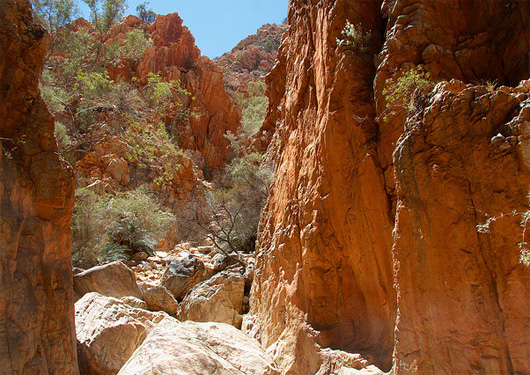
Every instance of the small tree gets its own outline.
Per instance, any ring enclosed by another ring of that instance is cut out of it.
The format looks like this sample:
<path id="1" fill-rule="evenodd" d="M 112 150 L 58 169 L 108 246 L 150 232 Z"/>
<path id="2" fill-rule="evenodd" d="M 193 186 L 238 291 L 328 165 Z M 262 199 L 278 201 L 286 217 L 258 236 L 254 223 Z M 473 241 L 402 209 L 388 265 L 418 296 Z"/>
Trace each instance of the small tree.
<path id="1" fill-rule="evenodd" d="M 156 17 L 156 13 L 146 7 L 149 5 L 149 2 L 144 2 L 136 7 L 136 10 L 138 17 L 147 22 L 151 23 L 155 21 Z"/>
<path id="2" fill-rule="evenodd" d="M 33 13 L 35 20 L 46 28 L 49 32 L 51 36 L 51 47 L 48 56 L 54 52 L 55 42 L 59 36 L 60 33 L 66 31 L 65 26 L 74 20 L 78 13 L 78 9 L 74 0 L 31 0 L 34 12 Z"/>

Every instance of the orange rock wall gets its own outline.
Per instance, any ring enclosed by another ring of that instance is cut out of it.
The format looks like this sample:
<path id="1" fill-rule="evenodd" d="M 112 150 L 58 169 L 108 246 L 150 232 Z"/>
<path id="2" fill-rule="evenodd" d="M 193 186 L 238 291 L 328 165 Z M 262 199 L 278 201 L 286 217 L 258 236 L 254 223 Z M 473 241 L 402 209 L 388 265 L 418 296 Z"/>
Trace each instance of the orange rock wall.
<path id="1" fill-rule="evenodd" d="M 375 109 L 372 81 L 375 74 L 373 59 L 335 51 L 336 42 L 347 19 L 373 30 L 377 36 L 369 49 L 376 52 L 379 48 L 381 23 L 378 3 L 373 1 L 360 2 L 332 1 L 312 2 L 310 6 L 294 0 L 289 9 L 290 26 L 279 52 L 279 62 L 269 76 L 270 104 L 267 122 L 275 121 L 276 136 L 280 144 L 280 155 L 275 178 L 261 224 L 260 246 L 251 312 L 257 314 L 263 322 L 262 341 L 267 347 L 279 342 L 277 354 L 285 370 L 295 373 L 315 373 L 319 365 L 317 350 L 308 336 L 313 335 L 321 346 L 353 352 L 368 352 L 376 356 L 385 368 L 391 365 L 394 322 L 396 309 L 391 254 L 393 221 L 390 198 L 386 193 L 383 173 L 377 155 L 377 133 L 374 121 Z M 298 333 L 306 322 L 309 326 L 306 333 Z M 286 341 L 287 337 L 297 337 L 291 342 Z"/>
<path id="2" fill-rule="evenodd" d="M 43 29 L 33 23 L 28 0 L 5 0 L 0 6 L 0 134 L 0 356 L 0 374 L 78 374 L 74 322 L 71 261 L 70 221 L 73 204 L 73 172 L 59 157 L 54 137 L 54 124 L 38 91 L 38 76 L 48 45 L 48 37 Z"/>
<path id="3" fill-rule="evenodd" d="M 374 356 L 380 369 L 398 374 L 528 373 L 530 344 L 526 338 L 530 332 L 528 299 L 530 270 L 518 263 L 522 230 L 517 217 L 497 220 L 488 234 L 478 234 L 476 226 L 501 213 L 526 210 L 529 174 L 527 128 L 529 84 L 491 91 L 475 83 L 486 79 L 516 86 L 522 78 L 529 78 L 530 10 L 528 3 L 491 1 L 348 1 L 344 0 L 302 1 L 290 1 L 288 22 L 290 26 L 280 50 L 277 64 L 267 79 L 270 104 L 264 128 L 280 153 L 271 195 L 262 218 L 256 275 L 250 312 L 258 317 L 258 336 L 278 360 L 285 373 L 315 373 L 320 365 L 319 349 L 327 347 Z M 421 112 L 387 116 L 383 90 L 388 80 L 417 65 L 437 80 L 461 79 L 439 85 Z M 365 54 L 336 44 L 347 20 L 371 31 L 372 39 Z"/>
<path id="4" fill-rule="evenodd" d="M 137 65 L 131 64 L 128 68 L 114 73 L 127 79 L 134 75 L 138 77 L 140 82 L 147 83 L 147 77 L 150 72 L 160 74 L 165 81 L 179 80 L 182 86 L 190 92 L 194 100 L 188 97 L 179 98 L 182 109 L 188 109 L 193 113 L 188 122 L 177 123 L 179 130 L 178 142 L 182 148 L 200 152 L 204 161 L 204 168 L 207 173 L 215 169 L 223 167 L 228 160 L 227 156 L 229 143 L 224 136 L 227 131 L 236 133 L 240 125 L 240 111 L 236 105 L 229 96 L 224 85 L 222 68 L 208 58 L 200 54 L 200 50 L 196 47 L 194 38 L 177 13 L 165 15 L 158 15 L 156 19 L 148 28 L 148 32 L 153 42 L 147 49 Z M 134 28 L 145 28 L 145 23 L 138 24 L 135 17 L 130 16 L 120 25 L 116 27 L 117 38 L 125 31 Z"/>

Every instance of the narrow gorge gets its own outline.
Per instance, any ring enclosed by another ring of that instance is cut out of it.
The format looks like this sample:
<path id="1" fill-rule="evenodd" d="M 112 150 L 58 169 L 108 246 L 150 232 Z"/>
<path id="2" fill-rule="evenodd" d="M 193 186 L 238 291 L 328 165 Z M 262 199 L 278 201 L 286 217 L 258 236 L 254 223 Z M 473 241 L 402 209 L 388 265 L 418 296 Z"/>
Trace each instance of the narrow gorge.
<path id="1" fill-rule="evenodd" d="M 290 0 L 285 24 L 264 26 L 214 62 L 202 54 L 177 12 L 147 20 L 127 15 L 108 30 L 101 45 L 123 47 L 134 34 L 147 39 L 139 53 L 100 63 L 108 75 L 96 76 L 120 88 L 112 101 L 80 91 L 65 105 L 46 108 L 41 74 L 59 74 L 53 64 L 66 57 L 58 48 L 50 55 L 51 36 L 35 20 L 28 0 L 4 0 L 0 5 L 0 199 L 2 206 L 0 218 L 0 374 L 319 374 L 509 374 L 530 375 L 530 262 L 527 244 L 530 180 L 530 2 L 507 0 Z M 65 26 L 94 39 L 99 30 L 82 18 Z M 137 246 L 124 240 L 121 224 L 136 225 Z M 137 205 L 160 222 L 138 224 Z M 54 120 L 61 123 L 70 144 L 62 142 L 54 129 Z M 79 226 L 95 217 L 110 228 Z M 94 71 L 78 73 L 76 91 Z M 102 258 L 111 244 L 121 258 Z M 74 233 L 74 265 L 72 272 L 72 226 Z M 250 185 L 238 185 L 250 175 Z"/>

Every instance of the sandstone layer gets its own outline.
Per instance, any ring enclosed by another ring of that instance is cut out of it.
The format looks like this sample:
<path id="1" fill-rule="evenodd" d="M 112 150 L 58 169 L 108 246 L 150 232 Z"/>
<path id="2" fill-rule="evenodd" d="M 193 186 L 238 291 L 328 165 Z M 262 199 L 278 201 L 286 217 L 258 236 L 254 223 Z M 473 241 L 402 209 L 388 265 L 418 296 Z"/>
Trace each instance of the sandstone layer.
<path id="1" fill-rule="evenodd" d="M 288 28 L 279 52 L 278 62 L 267 79 L 270 104 L 264 127 L 279 154 L 275 178 L 260 226 L 259 248 L 250 312 L 254 318 L 251 330 L 277 359 L 284 373 L 316 373 L 329 358 L 322 355 L 323 347 L 373 357 L 380 370 L 404 374 L 494 373 L 498 374 L 529 373 L 527 336 L 530 332 L 528 299 L 530 271 L 518 262 L 522 229 L 517 214 L 526 211 L 529 173 L 527 132 L 529 107 L 528 81 L 515 88 L 479 84 L 488 81 L 514 86 L 530 75 L 530 5 L 522 2 L 475 1 L 471 2 L 413 0 L 401 1 L 290 1 Z M 424 71 L 434 83 L 442 81 L 432 93 L 415 92 L 404 106 L 394 107 L 383 90 L 411 69 Z M 340 43 L 347 20 L 369 36 L 360 44 Z M 491 225 L 489 234 L 478 234 L 477 227 L 489 218 L 516 211 Z"/>
<path id="2" fill-rule="evenodd" d="M 78 374 L 75 340 L 71 261 L 71 232 L 69 227 L 73 202 L 73 172 L 59 157 L 54 137 L 54 124 L 40 96 L 37 79 L 48 47 L 48 36 L 43 28 L 33 23 L 28 0 L 5 0 L 0 6 L 0 128 L 0 279 L 0 374 Z"/>

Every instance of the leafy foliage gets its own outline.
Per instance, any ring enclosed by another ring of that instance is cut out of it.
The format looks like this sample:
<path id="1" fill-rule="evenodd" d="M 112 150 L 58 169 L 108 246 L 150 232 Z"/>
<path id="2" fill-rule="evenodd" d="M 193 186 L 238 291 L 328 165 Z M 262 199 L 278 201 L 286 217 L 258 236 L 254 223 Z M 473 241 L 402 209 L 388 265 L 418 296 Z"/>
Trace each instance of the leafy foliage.
<path id="1" fill-rule="evenodd" d="M 127 7 L 126 0 L 82 0 L 90 8 L 90 19 L 94 26 L 99 32 L 101 37 L 105 36 L 111 28 L 114 23 L 122 17 Z"/>
<path id="2" fill-rule="evenodd" d="M 149 2 L 144 2 L 136 7 L 136 11 L 139 18 L 140 18 L 144 21 L 151 23 L 155 21 L 156 17 L 156 13 L 146 7 L 149 5 Z"/>
<path id="3" fill-rule="evenodd" d="M 143 228 L 142 222 L 133 215 L 126 215 L 108 232 L 109 242 L 106 243 L 101 252 L 103 263 L 110 262 L 117 260 L 128 261 L 135 253 L 144 252 L 150 256 L 154 255 L 156 248 L 157 242 L 152 236 L 150 232 Z"/>
<path id="4" fill-rule="evenodd" d="M 170 140 L 168 134 L 165 129 L 164 124 L 160 123 L 157 125 L 146 123 L 139 123 L 135 122 L 129 118 L 129 126 L 124 134 L 129 146 L 128 162 L 135 163 L 142 168 L 146 168 L 150 165 L 156 162 L 168 160 L 162 163 L 162 169 L 158 171 L 158 176 L 154 178 L 153 182 L 158 186 L 167 185 L 171 185 L 177 171 L 181 168 L 181 164 L 176 164 L 170 160 L 181 154 L 181 150 Z"/>
<path id="5" fill-rule="evenodd" d="M 348 20 L 345 26 L 341 33 L 343 39 L 337 39 L 336 41 L 338 45 L 346 46 L 348 48 L 354 51 L 362 54 L 366 54 L 369 50 L 370 45 L 372 41 L 372 37 L 371 32 L 365 31 L 361 24 L 351 24 Z"/>
<path id="6" fill-rule="evenodd" d="M 390 78 L 386 82 L 386 88 L 382 91 L 388 108 L 385 111 L 385 119 L 388 114 L 394 114 L 404 109 L 408 111 L 419 112 L 424 108 L 427 95 L 434 89 L 436 82 L 432 80 L 428 73 L 422 72 L 417 69 L 411 69 L 395 80 Z"/>
<path id="7" fill-rule="evenodd" d="M 52 40 L 54 39 L 63 27 L 74 20 L 78 13 L 78 7 L 74 0 L 31 0 L 35 20 L 40 24 L 47 28 L 52 35 Z"/>
<path id="8" fill-rule="evenodd" d="M 241 143 L 245 143 L 254 135 L 259 131 L 264 121 L 268 105 L 268 98 L 265 96 L 266 84 L 260 81 L 249 82 L 248 87 L 249 96 L 246 98 L 241 94 L 237 94 L 236 98 L 238 102 L 242 107 L 242 130 L 235 139 L 233 135 L 229 135 L 232 139 L 232 145 L 238 152 L 239 145 L 233 142 L 237 137 L 237 142 Z"/>
<path id="9" fill-rule="evenodd" d="M 58 147 L 60 152 L 62 152 L 67 149 L 70 145 L 71 144 L 71 140 L 67 132 L 66 126 L 61 123 L 57 121 L 55 123 L 55 137 L 57 141 Z"/>
<path id="10" fill-rule="evenodd" d="M 121 193 L 114 196 L 101 196 L 86 188 L 76 189 L 76 202 L 74 208 L 72 221 L 73 237 L 73 264 L 81 266 L 89 266 L 118 259 L 127 260 L 136 252 L 142 251 L 153 255 L 158 240 L 164 238 L 176 219 L 174 215 L 167 211 L 161 203 L 149 192 L 140 190 Z"/>

